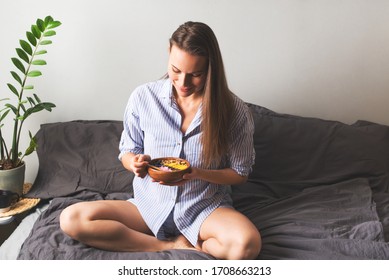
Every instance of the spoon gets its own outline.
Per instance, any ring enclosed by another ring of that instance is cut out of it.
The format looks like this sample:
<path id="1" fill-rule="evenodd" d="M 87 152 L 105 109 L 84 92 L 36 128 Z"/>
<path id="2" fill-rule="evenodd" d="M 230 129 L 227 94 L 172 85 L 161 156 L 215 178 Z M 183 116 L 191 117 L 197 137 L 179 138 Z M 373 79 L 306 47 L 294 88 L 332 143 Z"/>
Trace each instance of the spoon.
<path id="1" fill-rule="evenodd" d="M 162 171 L 159 167 L 149 164 L 147 164 L 148 167 L 155 170 Z"/>

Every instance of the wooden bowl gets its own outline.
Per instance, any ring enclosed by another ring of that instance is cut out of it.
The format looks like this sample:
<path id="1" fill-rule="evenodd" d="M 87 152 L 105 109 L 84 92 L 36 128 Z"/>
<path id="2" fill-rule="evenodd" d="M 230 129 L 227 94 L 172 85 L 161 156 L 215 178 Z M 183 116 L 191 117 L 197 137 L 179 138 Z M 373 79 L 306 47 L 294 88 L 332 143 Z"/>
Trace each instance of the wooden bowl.
<path id="1" fill-rule="evenodd" d="M 172 183 L 176 182 L 181 181 L 184 174 L 190 171 L 190 164 L 187 160 L 179 158 L 173 157 L 165 157 L 159 158 L 154 159 L 149 162 L 148 173 L 154 180 L 167 183 Z M 153 168 L 154 166 L 159 168 L 159 170 Z"/>

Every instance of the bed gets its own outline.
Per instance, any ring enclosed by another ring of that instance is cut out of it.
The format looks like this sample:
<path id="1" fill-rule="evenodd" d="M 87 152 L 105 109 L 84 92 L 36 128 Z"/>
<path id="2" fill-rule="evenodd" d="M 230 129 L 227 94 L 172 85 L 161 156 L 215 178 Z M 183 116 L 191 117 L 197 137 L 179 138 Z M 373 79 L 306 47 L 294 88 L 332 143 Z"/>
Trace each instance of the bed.
<path id="1" fill-rule="evenodd" d="M 294 259 L 298 260 L 315 259 L 319 260 L 342 259 L 389 259 L 389 126 L 365 121 L 358 121 L 351 125 L 335 121 L 281 114 L 260 106 L 248 103 L 255 122 L 255 133 L 254 137 L 256 160 L 248 181 L 243 184 L 230 187 L 235 207 L 252 221 L 262 233 L 263 248 L 256 259 Z M 28 196 L 42 199 L 40 203 L 27 216 L 11 236 L 0 247 L 0 259 L 35 259 L 176 259 L 185 260 L 196 259 L 205 260 L 214 258 L 210 255 L 192 250 L 170 250 L 158 252 L 143 252 L 129 253 L 105 251 L 89 247 L 69 238 L 59 228 L 58 215 L 65 207 L 79 201 L 102 199 L 127 199 L 132 196 L 132 174 L 124 169 L 117 158 L 119 141 L 122 128 L 122 121 L 98 121 L 88 120 L 43 124 L 37 134 L 39 166 L 37 177 Z"/>

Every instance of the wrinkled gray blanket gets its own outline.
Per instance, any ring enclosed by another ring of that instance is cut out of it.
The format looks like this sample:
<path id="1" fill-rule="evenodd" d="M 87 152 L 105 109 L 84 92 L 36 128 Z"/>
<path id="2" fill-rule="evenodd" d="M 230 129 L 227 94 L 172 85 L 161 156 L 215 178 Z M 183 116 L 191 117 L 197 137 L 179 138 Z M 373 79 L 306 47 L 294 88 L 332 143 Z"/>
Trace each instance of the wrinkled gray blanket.
<path id="1" fill-rule="evenodd" d="M 381 215 L 389 217 L 389 211 L 386 206 L 389 201 L 388 194 L 379 194 L 379 208 L 373 199 L 371 190 L 367 179 L 355 179 L 333 184 L 307 188 L 296 194 L 278 199 L 265 195 L 245 193 L 233 193 L 234 206 L 251 219 L 260 231 L 262 236 L 263 248 L 257 259 L 389 259 L 389 243 L 385 243 L 385 231 L 388 227 L 388 218 L 379 219 Z M 118 194 L 114 197 L 105 197 L 101 194 L 89 191 L 83 191 L 70 197 L 55 198 L 48 209 L 43 213 L 35 224 L 30 235 L 24 243 L 17 259 L 189 259 L 212 259 L 212 256 L 192 250 L 172 250 L 152 253 L 150 252 L 124 253 L 103 251 L 86 246 L 66 236 L 59 227 L 58 217 L 61 211 L 67 206 L 81 200 L 112 199 L 126 199 L 126 194 Z M 254 182 L 250 182 L 246 187 L 256 187 Z"/>
<path id="2" fill-rule="evenodd" d="M 212 257 L 206 254 L 192 250 L 173 250 L 157 252 L 139 252 L 135 253 L 115 252 L 101 250 L 87 246 L 68 237 L 59 227 L 59 216 L 62 210 L 68 206 L 77 202 L 88 200 L 115 199 L 125 199 L 130 197 L 124 193 L 116 193 L 105 196 L 99 193 L 85 190 L 78 193 L 70 197 L 62 197 L 53 199 L 48 209 L 42 213 L 36 222 L 29 236 L 21 248 L 18 259 L 39 260 L 56 260 L 60 259 L 65 260 L 109 260 L 132 259 L 144 260 L 151 259 L 181 259 L 185 260 L 194 259 L 212 259 Z"/>
<path id="3" fill-rule="evenodd" d="M 263 248 L 260 254 L 259 259 L 358 259 L 389 259 L 389 243 L 386 242 L 384 229 L 388 229 L 387 222 L 383 224 L 376 210 L 376 204 L 372 197 L 372 193 L 367 179 L 355 179 L 330 185 L 307 188 L 300 193 L 279 199 L 250 194 L 250 196 L 246 194 L 234 196 L 235 206 L 248 216 L 260 229 L 263 241 Z M 381 214 L 388 216 L 388 209 L 384 209 L 388 202 L 388 194 L 378 194 L 382 199 Z"/>

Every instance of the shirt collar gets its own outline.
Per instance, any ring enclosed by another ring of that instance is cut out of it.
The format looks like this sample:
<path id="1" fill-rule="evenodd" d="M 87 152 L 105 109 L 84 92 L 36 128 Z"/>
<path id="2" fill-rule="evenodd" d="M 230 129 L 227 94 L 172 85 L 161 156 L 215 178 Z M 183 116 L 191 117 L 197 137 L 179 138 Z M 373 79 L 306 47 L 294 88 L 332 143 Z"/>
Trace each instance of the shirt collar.
<path id="1" fill-rule="evenodd" d="M 173 87 L 171 82 L 169 78 L 167 78 L 164 83 L 162 87 L 162 92 L 161 96 L 164 98 L 166 98 L 171 99 L 171 98 L 173 94 L 173 90 L 172 86 Z"/>
<path id="2" fill-rule="evenodd" d="M 168 78 L 167 78 L 163 86 L 162 91 L 162 96 L 170 106 L 174 108 L 178 111 L 179 111 L 178 106 L 176 103 L 176 102 L 173 91 L 173 86 L 171 80 Z"/>

